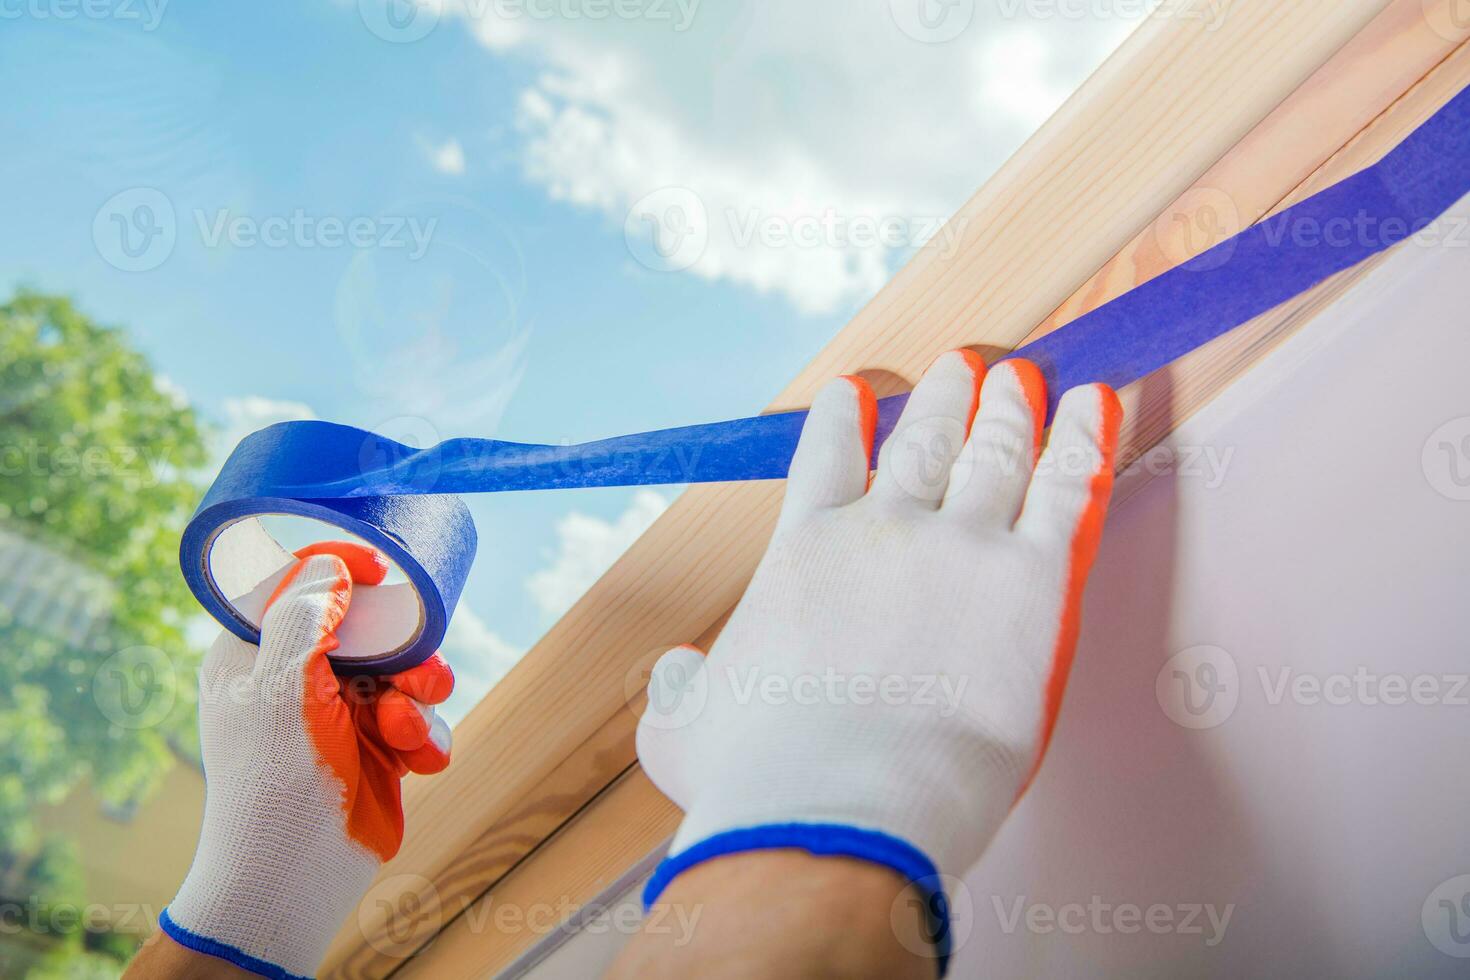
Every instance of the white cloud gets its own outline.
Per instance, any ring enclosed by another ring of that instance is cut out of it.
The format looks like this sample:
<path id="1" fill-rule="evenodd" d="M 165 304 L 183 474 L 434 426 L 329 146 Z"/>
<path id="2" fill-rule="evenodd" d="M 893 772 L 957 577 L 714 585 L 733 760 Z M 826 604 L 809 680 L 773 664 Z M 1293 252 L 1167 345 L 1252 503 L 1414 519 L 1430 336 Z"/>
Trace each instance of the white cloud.
<path id="1" fill-rule="evenodd" d="M 557 549 L 549 564 L 529 576 L 526 586 L 536 604 L 548 618 L 558 617 L 573 605 L 582 595 L 668 507 L 670 501 L 655 492 L 644 489 L 636 492 L 627 509 L 613 522 L 573 510 L 556 524 Z"/>
<path id="2" fill-rule="evenodd" d="M 300 402 L 270 399 L 259 395 L 225 399 L 223 403 L 224 427 L 216 432 L 213 455 L 216 461 L 211 468 L 216 469 L 243 438 L 253 432 L 277 422 L 301 420 L 314 420 L 319 417 L 310 406 Z"/>
<path id="3" fill-rule="evenodd" d="M 798 4 L 696 4 L 686 30 L 676 29 L 688 4 L 647 5 L 670 13 L 668 18 L 534 17 L 532 5 L 462 0 L 452 7 L 491 53 L 528 62 L 538 73 L 517 98 L 525 174 L 553 197 L 624 222 L 647 196 L 664 188 L 685 188 L 697 207 L 652 208 L 666 259 L 675 233 L 688 232 L 696 243 L 666 267 L 783 294 L 801 310 L 823 312 L 869 296 L 889 277 L 896 261 L 956 208 L 1101 61 L 1132 22 L 1118 17 L 1020 18 L 1024 4 L 976 4 L 972 22 L 945 44 L 922 43 L 901 30 L 887 0 L 804 0 Z M 885 242 L 862 237 L 884 228 Z"/>
<path id="4" fill-rule="evenodd" d="M 421 145 L 428 158 L 431 165 L 438 172 L 454 176 L 464 175 L 466 168 L 466 160 L 463 147 L 459 140 L 452 137 L 442 143 L 437 144 L 427 141 L 421 141 Z"/>
<path id="5" fill-rule="evenodd" d="M 522 658 L 525 650 L 510 643 L 491 630 L 481 617 L 462 601 L 451 621 L 440 651 L 455 673 L 455 688 L 452 697 L 436 710 L 452 725 L 456 723 Z"/>
<path id="6" fill-rule="evenodd" d="M 155 389 L 162 395 L 168 399 L 175 408 L 182 409 L 187 408 L 191 405 L 186 389 L 170 377 L 160 372 L 154 372 L 153 379 Z"/>
<path id="7" fill-rule="evenodd" d="M 977 106 L 1006 115 L 1027 129 L 1036 129 L 1060 107 L 1074 88 L 1050 69 L 1051 47 L 1043 34 L 1031 28 L 1015 28 L 996 35 L 985 44 L 976 63 L 979 82 Z"/>

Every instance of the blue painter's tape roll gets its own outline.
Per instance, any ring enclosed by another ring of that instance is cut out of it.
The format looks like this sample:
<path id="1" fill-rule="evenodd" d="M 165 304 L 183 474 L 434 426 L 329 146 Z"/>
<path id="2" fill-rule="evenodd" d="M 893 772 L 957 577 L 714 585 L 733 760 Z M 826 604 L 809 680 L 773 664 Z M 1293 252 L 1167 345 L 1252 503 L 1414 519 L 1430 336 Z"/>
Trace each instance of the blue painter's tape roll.
<path id="1" fill-rule="evenodd" d="M 240 638 L 259 642 L 258 615 L 246 616 L 237 606 L 237 595 L 250 592 L 256 582 L 238 581 L 229 596 L 214 572 L 220 564 L 240 563 L 233 571 L 266 575 L 274 570 L 261 564 L 286 564 L 286 555 L 260 551 L 268 546 L 259 534 L 246 535 L 237 546 L 252 551 L 251 555 L 216 555 L 222 537 L 251 518 L 279 514 L 310 518 L 342 528 L 380 549 L 405 575 L 413 602 L 400 601 L 382 612 L 418 626 L 386 643 L 383 649 L 358 649 L 355 656 L 333 656 L 338 672 L 392 673 L 420 663 L 439 648 L 476 552 L 477 535 L 467 506 L 454 495 L 425 493 L 317 499 L 281 492 L 284 484 L 299 486 L 325 474 L 362 466 L 386 445 L 399 446 L 369 432 L 324 421 L 277 424 L 247 436 L 229 457 L 186 528 L 180 548 L 182 571 L 193 593 L 212 617 Z M 351 620 L 360 617 L 356 595 Z M 386 635 L 380 627 L 366 642 Z M 351 645 L 351 636 L 343 636 L 343 649 Z"/>
<path id="2" fill-rule="evenodd" d="M 180 560 L 190 587 L 211 615 L 240 637 L 255 642 L 263 593 L 290 559 L 277 545 L 273 552 L 253 518 L 268 514 L 297 514 L 337 525 L 382 549 L 405 572 L 409 585 L 398 590 L 358 590 L 334 660 L 342 671 L 390 672 L 420 662 L 438 648 L 475 553 L 475 532 L 467 510 L 454 494 L 524 490 L 772 479 L 785 477 L 806 413 L 794 412 L 635 434 L 573 447 L 458 438 L 421 450 L 358 429 L 321 422 L 282 423 L 249 436 L 236 448 L 185 531 Z M 1099 380 L 1121 388 L 1422 230 L 1470 191 L 1470 94 L 1463 90 L 1377 164 L 1285 210 L 1010 355 L 1034 360 L 1048 382 L 1048 419 L 1065 389 Z M 875 450 L 891 432 L 908 396 L 881 399 Z M 237 554 L 220 556 L 226 538 Z M 221 569 L 238 580 L 224 583 Z"/>

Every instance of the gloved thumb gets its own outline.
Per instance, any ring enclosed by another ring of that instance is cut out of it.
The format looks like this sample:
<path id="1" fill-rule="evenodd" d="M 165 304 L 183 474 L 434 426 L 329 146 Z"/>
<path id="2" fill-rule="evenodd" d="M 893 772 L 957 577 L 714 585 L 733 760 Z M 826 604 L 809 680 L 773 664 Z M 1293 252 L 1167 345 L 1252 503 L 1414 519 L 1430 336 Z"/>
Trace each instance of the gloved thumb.
<path id="1" fill-rule="evenodd" d="M 708 680 L 705 670 L 705 655 L 692 645 L 683 645 L 665 652 L 654 665 L 647 687 L 647 704 L 640 718 L 636 735 L 637 753 L 645 772 L 660 790 L 678 805 L 685 806 L 685 774 L 692 752 L 692 727 L 705 708 L 708 698 Z"/>

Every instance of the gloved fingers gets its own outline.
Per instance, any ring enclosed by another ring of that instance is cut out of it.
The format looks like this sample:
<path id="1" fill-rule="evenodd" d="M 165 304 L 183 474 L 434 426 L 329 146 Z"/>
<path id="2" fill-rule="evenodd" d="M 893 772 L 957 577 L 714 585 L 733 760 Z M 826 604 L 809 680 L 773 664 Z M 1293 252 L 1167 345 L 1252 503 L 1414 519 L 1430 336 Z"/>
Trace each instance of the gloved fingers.
<path id="1" fill-rule="evenodd" d="M 963 448 L 979 403 L 981 386 L 987 370 L 979 355 L 969 350 L 955 350 L 942 355 L 927 370 L 915 388 L 893 432 L 882 447 L 870 495 L 872 499 L 892 505 L 932 510 L 938 507 L 949 484 L 953 467 Z"/>
<path id="2" fill-rule="evenodd" d="M 422 663 L 405 671 L 384 677 L 385 681 L 414 700 L 426 705 L 442 704 L 451 695 L 454 685 L 454 675 L 448 664 L 439 653 L 435 653 Z"/>
<path id="3" fill-rule="evenodd" d="M 419 774 L 428 775 L 440 772 L 449 765 L 452 745 L 452 733 L 449 725 L 439 714 L 430 711 L 431 721 L 427 736 L 421 745 L 414 749 L 398 751 L 398 755 L 408 770 Z"/>
<path id="4" fill-rule="evenodd" d="M 351 709 L 352 721 L 350 727 L 355 733 L 353 748 L 356 757 L 355 778 L 347 795 L 347 825 L 349 836 L 376 854 L 380 861 L 386 861 L 396 853 L 402 841 L 403 821 L 400 780 L 408 769 L 404 760 L 383 740 L 372 704 L 357 704 Z"/>
<path id="5" fill-rule="evenodd" d="M 1069 676 L 1080 628 L 1081 591 L 1095 557 L 1112 488 L 1114 459 L 1122 415 L 1117 395 L 1105 384 L 1093 384 L 1068 390 L 1060 401 L 1047 447 L 1040 457 L 1015 530 L 1058 554 L 1066 569 L 1057 622 L 1058 635 L 1051 649 L 1042 696 L 1039 744 L 1030 770 L 1017 794 L 1024 794 L 1047 751 Z"/>
<path id="6" fill-rule="evenodd" d="M 1113 389 L 1100 383 L 1071 389 L 1062 396 L 1052 427 L 1049 442 L 1037 465 L 1016 526 L 1017 531 L 1042 541 L 1052 541 L 1070 548 L 1071 575 L 1085 575 L 1095 553 L 1112 487 L 1114 457 L 1123 410 Z"/>
<path id="7" fill-rule="evenodd" d="M 972 526 L 1011 528 L 1019 516 L 1039 454 L 1047 402 L 1045 382 L 1037 366 L 1025 359 L 1010 359 L 993 366 L 986 377 L 981 391 L 979 408 L 964 451 L 954 467 L 942 507 Z"/>
<path id="8" fill-rule="evenodd" d="M 256 669 L 281 669 L 292 663 L 300 667 L 313 656 L 324 655 L 337 647 L 335 631 L 345 616 L 350 601 L 351 583 L 375 585 L 383 580 L 389 570 L 386 558 L 367 545 L 344 541 L 317 542 L 297 551 L 298 562 L 281 581 L 268 601 L 261 625 L 261 657 Z"/>
<path id="9" fill-rule="evenodd" d="M 829 382 L 814 399 L 790 466 L 780 523 L 784 525 L 801 520 L 818 510 L 842 506 L 860 499 L 867 489 L 872 444 L 877 422 L 876 399 L 869 384 L 859 377 L 842 377 Z"/>
<path id="10" fill-rule="evenodd" d="M 325 660 L 326 654 L 337 648 L 336 630 L 345 616 L 350 602 L 351 580 L 347 564 L 337 554 L 318 554 L 299 561 L 282 580 L 268 601 L 261 625 L 260 653 L 256 663 L 257 674 L 268 677 L 281 676 L 287 671 L 301 672 L 316 659 Z"/>
<path id="11" fill-rule="evenodd" d="M 661 792 L 683 808 L 687 802 L 685 767 L 689 752 L 690 726 L 704 709 L 708 694 L 705 654 L 693 645 L 682 645 L 665 652 L 654 665 L 647 687 L 648 700 L 637 727 L 636 742 L 638 758 L 646 773 Z"/>
<path id="12" fill-rule="evenodd" d="M 386 557 L 370 546 L 361 543 L 342 541 L 315 542 L 294 552 L 295 558 L 304 559 L 318 555 L 331 554 L 341 558 L 346 565 L 353 584 L 378 585 L 384 580 L 389 569 L 389 563 Z"/>
<path id="13" fill-rule="evenodd" d="M 429 737 L 434 722 L 438 715 L 433 707 L 414 699 L 394 688 L 390 687 L 384 689 L 376 700 L 375 711 L 378 727 L 386 744 L 398 751 L 410 751 L 421 747 Z"/>
<path id="14" fill-rule="evenodd" d="M 448 766 L 452 739 L 450 726 L 431 706 L 445 702 L 452 692 L 455 679 L 446 661 L 437 653 L 422 663 L 406 671 L 382 678 L 387 683 L 377 702 L 377 721 L 384 740 L 395 749 L 406 767 L 415 773 L 434 774 Z"/>

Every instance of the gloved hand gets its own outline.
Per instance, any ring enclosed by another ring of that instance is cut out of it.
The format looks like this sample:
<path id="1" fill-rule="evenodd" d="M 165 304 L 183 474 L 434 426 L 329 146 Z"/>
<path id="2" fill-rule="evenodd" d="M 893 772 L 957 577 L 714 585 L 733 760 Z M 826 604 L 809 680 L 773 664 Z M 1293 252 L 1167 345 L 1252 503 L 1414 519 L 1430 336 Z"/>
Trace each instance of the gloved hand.
<path id="1" fill-rule="evenodd" d="M 868 462 L 877 419 L 873 393 L 860 378 L 839 379 L 819 393 L 801 436 L 776 533 L 740 604 L 706 659 L 692 646 L 669 651 L 655 665 L 637 735 L 639 760 L 656 786 L 687 812 L 669 852 L 644 894 L 650 905 L 675 876 L 701 862 L 742 851 L 789 848 L 862 859 L 891 867 L 918 887 L 941 925 L 945 902 L 937 873 L 959 876 L 975 863 L 1035 773 L 1051 736 L 1076 645 L 1082 591 L 1098 542 L 1108 501 L 1121 410 L 1112 389 L 1099 385 L 1072 390 L 1062 399 L 1046 451 L 1038 460 L 1046 400 L 1042 375 L 1029 361 L 1006 360 L 987 373 L 978 355 L 959 350 L 941 357 L 922 378 L 881 455 L 870 487 Z M 935 941 L 943 962 L 947 932 Z"/>
<path id="2" fill-rule="evenodd" d="M 390 678 L 338 678 L 326 656 L 338 646 L 334 632 L 348 613 L 352 584 L 377 584 L 386 576 L 387 562 L 369 547 L 333 542 L 298 552 L 299 563 L 277 589 L 263 618 L 259 648 L 224 631 L 205 657 L 200 676 L 200 733 L 207 788 L 203 826 L 193 865 L 176 898 L 159 918 L 162 929 L 179 944 L 269 977 L 308 976 L 316 970 L 334 934 L 369 886 L 380 863 L 396 853 L 404 833 L 399 780 L 408 771 L 433 774 L 449 762 L 450 728 L 429 706 L 445 701 L 453 686 L 452 673 L 439 656 Z"/>

